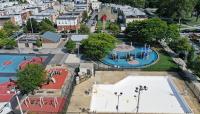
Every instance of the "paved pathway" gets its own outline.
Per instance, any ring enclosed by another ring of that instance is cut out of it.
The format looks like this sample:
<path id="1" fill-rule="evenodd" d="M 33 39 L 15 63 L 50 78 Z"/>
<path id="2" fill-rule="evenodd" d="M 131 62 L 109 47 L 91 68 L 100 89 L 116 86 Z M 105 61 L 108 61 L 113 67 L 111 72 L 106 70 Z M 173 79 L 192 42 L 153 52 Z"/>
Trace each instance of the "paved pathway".
<path id="1" fill-rule="evenodd" d="M 61 61 L 65 55 L 66 54 L 58 54 L 54 55 L 54 56 L 49 63 L 50 64 L 60 64 L 61 62 Z"/>

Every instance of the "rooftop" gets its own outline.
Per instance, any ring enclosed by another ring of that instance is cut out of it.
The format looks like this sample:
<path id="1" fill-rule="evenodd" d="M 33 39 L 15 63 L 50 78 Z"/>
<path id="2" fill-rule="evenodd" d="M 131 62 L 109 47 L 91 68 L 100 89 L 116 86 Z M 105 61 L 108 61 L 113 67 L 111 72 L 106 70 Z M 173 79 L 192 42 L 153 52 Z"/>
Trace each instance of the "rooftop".
<path id="1" fill-rule="evenodd" d="M 61 38 L 61 35 L 57 35 L 59 34 L 52 32 L 48 31 L 44 33 L 41 37 L 45 39 L 49 40 L 55 43 L 59 42 Z"/>
<path id="2" fill-rule="evenodd" d="M 76 17 L 70 17 L 64 16 L 60 16 L 56 19 L 59 20 L 64 20 L 62 19 L 67 20 L 76 20 L 78 18 Z"/>
<path id="3" fill-rule="evenodd" d="M 83 40 L 88 38 L 88 35 L 72 35 L 71 38 L 72 41 L 79 42 Z"/>

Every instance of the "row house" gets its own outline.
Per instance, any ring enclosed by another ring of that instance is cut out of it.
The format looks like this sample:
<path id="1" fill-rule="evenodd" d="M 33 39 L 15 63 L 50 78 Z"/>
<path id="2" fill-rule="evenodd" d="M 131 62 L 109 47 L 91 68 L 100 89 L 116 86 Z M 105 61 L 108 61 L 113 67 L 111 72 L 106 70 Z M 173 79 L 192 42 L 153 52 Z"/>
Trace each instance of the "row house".
<path id="1" fill-rule="evenodd" d="M 81 4 L 75 4 L 75 11 L 83 11 L 81 12 L 85 11 L 89 12 L 89 5 L 87 3 L 83 4 L 85 3 Z"/>
<path id="2" fill-rule="evenodd" d="M 117 11 L 119 14 L 120 15 L 119 18 L 120 19 L 126 24 L 127 24 L 133 21 L 138 21 L 148 19 L 147 15 L 141 10 L 137 8 L 133 8 L 133 7 L 127 5 L 123 6 L 122 5 L 110 4 L 113 9 L 117 10 Z"/>
<path id="3" fill-rule="evenodd" d="M 0 16 L 0 30 L 2 28 L 5 22 L 10 21 L 14 24 L 17 25 L 22 26 L 22 20 L 21 15 L 17 14 L 11 14 L 13 15 L 4 16 Z"/>
<path id="4" fill-rule="evenodd" d="M 49 5 L 44 3 L 36 6 L 39 8 L 39 11 L 43 11 L 49 8 Z"/>
<path id="5" fill-rule="evenodd" d="M 14 1 L 12 2 L 0 2 L 0 9 L 4 9 L 4 8 L 18 4 L 18 2 Z"/>
<path id="6" fill-rule="evenodd" d="M 17 5 L 5 8 L 4 10 L 8 12 L 8 14 L 18 14 L 23 10 L 27 8 L 28 8 L 28 4 L 23 4 L 21 5 Z"/>
<path id="7" fill-rule="evenodd" d="M 51 18 L 52 20 L 51 15 L 41 15 L 39 14 L 37 15 L 30 16 L 30 18 L 34 19 L 38 22 L 40 22 L 44 19 L 48 19 L 52 21 Z"/>
<path id="8" fill-rule="evenodd" d="M 81 22 L 82 18 L 82 12 L 72 11 L 68 11 L 70 12 L 67 12 L 61 15 L 61 16 L 70 17 L 74 17 L 78 18 L 78 22 Z"/>
<path id="9" fill-rule="evenodd" d="M 20 26 L 24 25 L 23 24 L 22 18 L 20 14 L 11 14 L 10 16 L 14 18 L 14 24 Z"/>
<path id="10" fill-rule="evenodd" d="M 78 4 L 86 3 L 88 1 L 86 0 L 74 0 L 75 3 Z"/>
<path id="11" fill-rule="evenodd" d="M 76 30 L 80 29 L 80 26 L 78 17 L 71 17 L 59 16 L 56 21 L 57 29 L 58 32 L 65 31 Z"/>
<path id="12" fill-rule="evenodd" d="M 26 23 L 32 14 L 31 15 L 31 11 L 26 9 L 27 10 L 23 10 L 20 12 L 23 23 Z"/>
<path id="13" fill-rule="evenodd" d="M 50 20 L 54 23 L 56 23 L 56 19 L 59 15 L 59 13 L 52 9 L 47 9 L 35 15 L 32 15 L 31 18 L 34 18 L 37 22 L 41 22 L 42 20 L 46 18 Z"/>
<path id="14" fill-rule="evenodd" d="M 37 7 L 27 7 L 29 8 L 25 8 L 30 11 L 32 15 L 37 15 L 39 12 L 39 8 Z"/>
<path id="15" fill-rule="evenodd" d="M 14 17 L 6 16 L 0 16 L 0 29 L 2 29 L 5 22 L 10 21 L 13 23 L 15 23 Z"/>
<path id="16" fill-rule="evenodd" d="M 101 6 L 101 2 L 98 1 L 98 0 L 94 0 L 90 2 L 90 5 L 93 11 L 99 11 L 99 10 Z"/>
<path id="17" fill-rule="evenodd" d="M 8 15 L 8 12 L 4 10 L 0 10 L 0 16 L 3 16 Z"/>

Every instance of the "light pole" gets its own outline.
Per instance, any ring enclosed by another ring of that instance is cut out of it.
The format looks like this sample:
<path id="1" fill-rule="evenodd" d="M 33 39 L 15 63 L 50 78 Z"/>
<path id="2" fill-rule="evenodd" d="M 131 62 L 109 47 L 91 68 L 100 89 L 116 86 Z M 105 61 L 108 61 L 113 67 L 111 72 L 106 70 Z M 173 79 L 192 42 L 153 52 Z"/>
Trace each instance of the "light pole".
<path id="1" fill-rule="evenodd" d="M 80 53 L 80 43 L 76 43 L 78 44 L 78 57 Z"/>
<path id="2" fill-rule="evenodd" d="M 123 93 L 121 92 L 117 93 L 119 92 L 114 92 L 114 94 L 118 97 L 117 102 L 116 109 L 118 113 L 119 107 L 119 97 L 123 95 Z"/>
<path id="3" fill-rule="evenodd" d="M 32 35 L 33 33 L 33 29 L 32 22 L 32 18 L 30 18 L 31 29 Z"/>
<path id="4" fill-rule="evenodd" d="M 137 108 L 136 114 L 137 112 L 138 114 L 139 109 L 140 95 L 141 91 L 145 90 L 146 92 L 148 88 L 146 87 L 148 86 L 144 86 L 140 85 L 140 86 L 135 88 L 135 92 L 139 94 L 138 95 L 137 97 L 138 97 L 136 109 Z"/>

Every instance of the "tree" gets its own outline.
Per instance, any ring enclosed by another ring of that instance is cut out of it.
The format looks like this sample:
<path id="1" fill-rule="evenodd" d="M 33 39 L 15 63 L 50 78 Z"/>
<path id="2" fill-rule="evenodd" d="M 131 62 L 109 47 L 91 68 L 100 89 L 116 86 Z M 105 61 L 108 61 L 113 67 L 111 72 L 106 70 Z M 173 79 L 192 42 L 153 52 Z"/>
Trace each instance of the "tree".
<path id="1" fill-rule="evenodd" d="M 109 29 L 114 35 L 118 35 L 120 32 L 120 26 L 119 28 L 118 24 L 114 23 L 112 23 L 109 25 Z"/>
<path id="2" fill-rule="evenodd" d="M 147 8 L 151 7 L 149 8 L 158 8 L 160 4 L 159 3 L 160 0 L 145 0 L 145 7 Z"/>
<path id="3" fill-rule="evenodd" d="M 84 21 L 88 18 L 88 14 L 87 11 L 83 11 L 82 16 L 82 21 Z"/>
<path id="4" fill-rule="evenodd" d="M 197 0 L 197 4 L 195 5 L 194 10 L 196 13 L 196 21 L 198 21 L 200 14 L 200 0 Z"/>
<path id="5" fill-rule="evenodd" d="M 27 31 L 35 33 L 39 32 L 39 27 L 40 27 L 38 22 L 33 18 L 32 18 L 28 19 L 28 20 L 26 24 L 26 26 L 25 26 Z"/>
<path id="6" fill-rule="evenodd" d="M 104 57 L 114 48 L 117 41 L 116 38 L 108 34 L 104 33 L 100 33 L 98 34 L 94 34 L 89 36 L 89 38 L 83 41 L 82 40 L 82 44 L 81 46 L 83 50 L 84 55 L 87 57 L 94 59 L 102 59 Z"/>
<path id="7" fill-rule="evenodd" d="M 199 68 L 200 62 L 200 56 L 199 56 L 194 60 L 193 65 L 193 69 L 197 76 L 200 77 L 200 66 Z"/>
<path id="8" fill-rule="evenodd" d="M 75 52 L 74 51 L 76 47 L 76 43 L 70 39 L 69 39 L 65 45 L 65 47 L 69 53 Z"/>
<path id="9" fill-rule="evenodd" d="M 0 39 L 4 39 L 8 37 L 8 36 L 5 30 L 4 29 L 0 29 Z"/>
<path id="10" fill-rule="evenodd" d="M 157 12 L 159 15 L 160 16 L 169 18 L 178 19 L 180 26 L 181 24 L 181 19 L 182 19 L 191 14 L 194 8 L 193 6 L 195 5 L 196 0 L 160 0 L 160 5 L 157 11 Z"/>
<path id="11" fill-rule="evenodd" d="M 42 46 L 42 42 L 41 39 L 37 39 L 35 43 L 35 44 L 37 47 L 41 47 Z"/>
<path id="12" fill-rule="evenodd" d="M 4 39 L 4 44 L 5 42 L 4 46 L 5 44 L 6 49 L 13 49 L 17 44 L 15 40 L 10 38 L 6 38 L 8 39 Z"/>
<path id="13" fill-rule="evenodd" d="M 177 41 L 180 37 L 179 29 L 177 25 L 175 24 L 172 24 L 168 25 L 168 28 L 166 33 L 164 41 L 165 39 L 166 43 L 171 43 Z"/>
<path id="14" fill-rule="evenodd" d="M 184 37 L 182 38 L 180 38 L 176 41 L 171 43 L 170 46 L 172 49 L 179 53 L 182 52 L 187 52 L 188 53 L 192 48 L 189 42 L 188 38 Z"/>
<path id="15" fill-rule="evenodd" d="M 17 74 L 17 85 L 21 91 L 22 93 L 27 94 L 30 92 L 32 92 L 39 86 L 43 83 L 45 79 L 46 73 L 43 66 L 35 64 L 29 64 L 31 65 L 27 65 L 25 69 L 23 70 L 18 71 Z"/>
<path id="16" fill-rule="evenodd" d="M 126 27 L 125 33 L 129 38 L 136 39 L 141 39 L 139 38 L 143 36 L 140 36 L 140 31 L 143 27 L 145 25 L 145 21 L 134 21 L 130 23 L 128 23 L 127 29 Z"/>
<path id="17" fill-rule="evenodd" d="M 42 20 L 39 24 L 39 29 L 42 33 L 48 31 L 56 32 L 55 31 L 55 27 L 54 29 L 53 24 L 49 19 L 46 19 Z"/>
<path id="18" fill-rule="evenodd" d="M 17 26 L 10 21 L 8 21 L 4 23 L 3 28 L 7 33 L 8 36 L 11 36 L 13 33 L 14 32 L 19 30 L 19 26 Z"/>
<path id="19" fill-rule="evenodd" d="M 19 4 L 23 4 L 28 2 L 25 0 L 18 0 Z"/>
<path id="20" fill-rule="evenodd" d="M 48 24 L 49 25 L 54 26 L 53 22 L 50 20 L 46 18 L 44 19 L 40 22 L 44 22 Z"/>
<path id="21" fill-rule="evenodd" d="M 195 57 L 195 49 L 192 47 L 188 54 L 188 63 L 190 64 L 194 61 Z"/>
<path id="22" fill-rule="evenodd" d="M 153 19 L 151 19 L 147 20 L 144 26 L 141 30 L 140 33 L 145 40 L 145 41 L 150 43 L 153 42 L 161 41 L 164 37 L 165 38 L 168 25 L 167 27 L 167 23 L 157 18 Z"/>
<path id="23" fill-rule="evenodd" d="M 80 26 L 79 33 L 84 34 L 89 34 L 90 33 L 90 29 L 84 24 L 81 24 Z"/>
<path id="24" fill-rule="evenodd" d="M 5 44 L 5 39 L 1 39 L 0 37 L 0 48 L 2 48 Z"/>
<path id="25" fill-rule="evenodd" d="M 175 41 L 180 37 L 179 31 L 177 25 L 171 24 L 168 25 L 165 21 L 163 21 L 157 18 L 153 18 L 151 19 L 150 19 L 142 21 L 134 21 L 128 24 L 127 29 L 126 27 L 125 34 L 132 40 L 136 40 L 140 42 L 155 43 L 163 40 L 168 43 Z"/>

